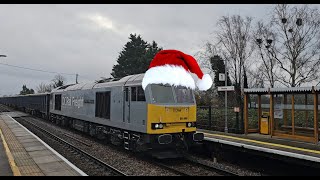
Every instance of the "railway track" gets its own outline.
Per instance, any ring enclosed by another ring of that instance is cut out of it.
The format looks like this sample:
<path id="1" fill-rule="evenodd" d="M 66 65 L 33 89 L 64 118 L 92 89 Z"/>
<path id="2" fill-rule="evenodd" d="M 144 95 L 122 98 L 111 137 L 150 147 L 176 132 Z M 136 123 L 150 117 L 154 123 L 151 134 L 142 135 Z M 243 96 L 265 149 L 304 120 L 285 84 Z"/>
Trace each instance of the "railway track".
<path id="1" fill-rule="evenodd" d="M 201 175 L 201 171 L 205 175 L 213 175 L 234 176 L 238 176 L 238 174 L 220 168 L 213 165 L 208 165 L 200 162 L 196 160 L 190 156 L 186 156 L 185 158 L 177 161 L 170 161 L 175 164 L 170 163 L 157 161 L 152 161 L 150 162 L 161 168 L 181 176 L 188 176 Z M 126 174 L 111 166 L 107 164 L 99 159 L 80 149 L 76 147 L 60 137 L 53 134 L 42 127 L 33 123 L 28 120 L 28 117 L 21 117 L 17 119 L 19 119 L 43 133 L 49 138 L 54 140 L 67 147 L 71 151 L 78 156 L 87 158 L 88 159 L 95 164 L 99 166 L 99 168 L 105 169 L 107 171 L 111 171 L 113 176 L 114 175 L 126 176 Z M 62 135 L 78 142 L 90 148 L 92 145 L 84 142 L 80 139 L 79 139 L 68 133 L 63 133 Z M 9 112 L 10 110 L 4 106 L 0 104 L 0 112 Z M 182 165 L 185 168 L 181 168 Z M 87 164 L 92 164 L 91 162 Z"/>
<path id="2" fill-rule="evenodd" d="M 193 176 L 180 170 L 178 170 L 164 163 L 158 162 L 151 162 L 153 163 L 160 167 L 170 171 L 178 175 L 183 176 Z"/>
<path id="3" fill-rule="evenodd" d="M 186 156 L 185 159 L 187 161 L 194 164 L 195 165 L 196 165 L 200 167 L 204 167 L 203 168 L 217 172 L 217 173 L 222 175 L 225 176 L 238 176 L 240 175 L 236 173 L 225 169 L 223 169 L 217 166 L 205 164 L 201 162 L 190 156 Z"/>
<path id="4" fill-rule="evenodd" d="M 239 175 L 233 172 L 213 166 L 208 165 L 197 161 L 191 158 L 182 158 L 184 159 L 175 160 L 171 162 L 165 162 L 150 160 L 154 164 L 162 168 L 181 176 L 239 176 Z"/>
<path id="5" fill-rule="evenodd" d="M 179 175 L 184 176 L 198 176 L 196 175 L 203 176 L 205 175 L 210 176 L 239 176 L 239 175 L 233 172 L 213 166 L 210 166 L 192 159 L 190 158 L 185 158 L 183 159 L 177 160 L 176 159 L 174 163 L 156 162 L 152 162 L 155 164 L 161 167 L 171 171 Z"/>
<path id="6" fill-rule="evenodd" d="M 165 160 L 160 160 L 158 159 L 156 160 L 151 157 L 147 156 L 139 156 L 139 158 L 145 161 L 149 162 L 169 171 L 170 171 L 175 174 L 182 176 L 240 176 L 240 175 L 236 173 L 220 167 L 216 166 L 212 164 L 208 164 L 201 162 L 195 158 L 191 155 L 187 155 L 183 158 L 176 159 L 170 160 L 171 159 Z"/>
<path id="7" fill-rule="evenodd" d="M 0 105 L 0 113 L 5 112 L 9 112 L 8 108 L 7 108 L 1 104 Z"/>
<path id="8" fill-rule="evenodd" d="M 238 175 L 232 172 L 213 166 L 209 166 L 197 161 L 190 157 L 187 157 L 183 159 L 178 161 L 177 162 L 176 164 L 174 160 L 175 165 L 164 163 L 166 162 L 152 161 L 150 162 L 154 164 L 175 174 L 182 176 L 194 176 L 195 174 L 199 175 L 202 175 L 198 173 L 203 171 L 211 171 L 212 176 L 213 175 L 218 174 L 216 175 L 231 176 L 238 176 Z M 66 146 L 70 149 L 76 154 L 79 154 L 89 159 L 94 159 L 90 161 L 93 161 L 101 167 L 105 169 L 112 169 L 114 175 L 126 176 L 125 174 L 91 155 L 88 153 L 78 148 L 59 137 L 44 129 L 44 128 L 37 125 L 27 120 L 28 117 L 22 117 L 21 119 L 28 124 L 32 126 L 36 129 L 42 132 L 52 139 Z M 65 136 L 75 140 L 87 146 L 92 146 L 89 144 L 85 143 L 69 134 L 64 133 L 63 136 Z M 180 166 L 189 167 L 192 169 L 199 169 L 197 174 L 193 172 L 195 171 L 188 171 L 188 168 L 180 168 Z M 210 176 L 210 172 L 209 173 Z"/>
<path id="9" fill-rule="evenodd" d="M 76 141 L 86 146 L 91 147 L 92 147 L 92 145 L 84 142 L 82 140 L 75 137 L 69 134 L 65 133 L 63 135 Z"/>
<path id="10" fill-rule="evenodd" d="M 39 131 L 43 133 L 48 137 L 54 140 L 64 146 L 68 148 L 72 152 L 76 155 L 81 155 L 82 158 L 86 158 L 88 160 L 92 162 L 90 163 L 89 161 L 88 164 L 94 164 L 98 166 L 99 170 L 103 169 L 108 172 L 109 175 L 110 173 L 110 176 L 127 176 L 126 174 L 110 165 L 95 157 L 87 152 L 84 151 L 78 148 L 70 143 L 55 135 L 39 126 L 21 117 L 20 119 L 24 122 L 33 127 Z"/>

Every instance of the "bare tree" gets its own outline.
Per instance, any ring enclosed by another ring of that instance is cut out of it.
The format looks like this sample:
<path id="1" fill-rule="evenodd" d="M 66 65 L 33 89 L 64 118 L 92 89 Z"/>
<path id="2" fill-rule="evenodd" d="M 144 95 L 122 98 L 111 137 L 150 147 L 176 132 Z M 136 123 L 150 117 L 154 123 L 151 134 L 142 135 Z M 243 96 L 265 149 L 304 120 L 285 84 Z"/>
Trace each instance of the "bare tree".
<path id="1" fill-rule="evenodd" d="M 265 74 L 262 72 L 265 72 L 264 65 L 257 65 L 256 67 L 249 69 L 247 73 L 248 73 L 249 76 L 248 81 L 248 87 L 251 88 L 264 88 L 265 86 Z"/>
<path id="2" fill-rule="evenodd" d="M 248 17 L 244 18 L 238 15 L 234 15 L 230 17 L 223 16 L 218 22 L 219 31 L 218 29 L 217 34 L 218 44 L 220 53 L 224 59 L 228 60 L 228 68 L 235 85 L 240 89 L 243 87 L 243 78 L 245 69 L 248 68 L 249 64 L 248 62 L 251 55 L 254 49 L 253 43 L 250 43 L 252 39 L 251 34 L 251 26 L 252 18 Z"/>
<path id="3" fill-rule="evenodd" d="M 38 93 L 42 93 L 51 92 L 51 91 L 53 87 L 51 84 L 40 83 L 36 88 Z"/>
<path id="4" fill-rule="evenodd" d="M 269 32 L 273 32 L 273 37 L 275 38 L 270 45 L 268 52 L 278 64 L 281 70 L 278 76 L 279 82 L 288 87 L 293 87 L 300 86 L 305 83 L 314 81 L 319 78 L 320 52 L 320 15 L 318 9 L 314 8 L 310 8 L 310 6 L 306 5 L 298 7 L 299 6 L 277 5 L 274 10 L 275 13 L 270 23 Z"/>
<path id="5" fill-rule="evenodd" d="M 59 75 L 54 76 L 54 79 L 52 79 L 53 85 L 52 83 L 53 88 L 56 88 L 64 85 L 65 81 L 65 77 L 61 76 L 63 75 L 57 74 Z"/>
<path id="6" fill-rule="evenodd" d="M 252 54 L 254 49 L 254 44 L 250 42 L 252 41 L 251 33 L 252 35 L 251 28 L 252 17 L 246 17 L 244 18 L 239 15 L 234 15 L 230 17 L 224 16 L 220 18 L 217 24 L 219 30 L 216 31 L 217 39 L 218 40 L 217 47 L 219 47 L 219 55 L 228 62 L 228 71 L 230 76 L 233 80 L 235 87 L 235 91 L 236 103 L 241 109 L 241 120 L 237 122 L 239 130 L 243 128 L 243 97 L 241 92 L 244 87 L 247 83 L 246 79 L 246 73 L 250 65 L 249 63 L 249 59 Z"/>
<path id="7" fill-rule="evenodd" d="M 212 58 L 217 52 L 216 48 L 212 43 L 208 42 L 207 42 L 202 50 L 198 51 L 194 56 L 198 62 L 199 66 L 202 68 L 207 69 L 211 74 L 213 71 L 211 67 L 213 67 L 212 66 L 210 62 L 210 58 Z"/>
<path id="8" fill-rule="evenodd" d="M 214 73 L 210 59 L 216 55 L 216 48 L 212 43 L 208 42 L 207 42 L 203 48 L 195 54 L 193 55 L 197 61 L 202 70 L 209 74 L 212 78 L 213 80 L 214 76 Z"/>
<path id="9" fill-rule="evenodd" d="M 257 56 L 261 58 L 261 63 L 258 68 L 258 72 L 262 74 L 263 78 L 259 75 L 260 78 L 265 79 L 269 82 L 270 87 L 272 88 L 275 86 L 275 82 L 279 80 L 277 76 L 278 72 L 277 63 L 276 59 L 269 53 L 270 51 L 269 49 L 271 46 L 272 41 L 276 41 L 276 36 L 266 27 L 270 27 L 270 23 L 269 25 L 264 25 L 263 21 L 259 21 L 257 24 L 257 28 L 253 38 L 256 43 L 258 47 L 257 52 Z"/>

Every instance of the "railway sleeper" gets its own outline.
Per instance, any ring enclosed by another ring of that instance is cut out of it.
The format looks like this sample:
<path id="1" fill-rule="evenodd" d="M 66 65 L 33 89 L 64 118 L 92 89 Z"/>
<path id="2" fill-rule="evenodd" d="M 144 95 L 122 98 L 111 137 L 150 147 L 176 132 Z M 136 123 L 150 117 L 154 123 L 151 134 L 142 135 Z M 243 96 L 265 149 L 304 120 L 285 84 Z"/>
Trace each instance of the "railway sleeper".
<path id="1" fill-rule="evenodd" d="M 193 142 L 192 139 L 201 139 L 198 134 L 179 133 L 175 134 L 171 134 L 153 135 L 130 131 L 122 129 L 94 123 L 72 118 L 67 117 L 55 114 L 50 114 L 50 121 L 60 126 L 68 127 L 79 131 L 89 135 L 102 141 L 112 144 L 116 146 L 121 146 L 125 149 L 135 152 L 156 151 L 162 151 L 164 150 L 181 152 L 188 151 L 188 148 L 198 143 L 203 144 L 200 142 Z"/>

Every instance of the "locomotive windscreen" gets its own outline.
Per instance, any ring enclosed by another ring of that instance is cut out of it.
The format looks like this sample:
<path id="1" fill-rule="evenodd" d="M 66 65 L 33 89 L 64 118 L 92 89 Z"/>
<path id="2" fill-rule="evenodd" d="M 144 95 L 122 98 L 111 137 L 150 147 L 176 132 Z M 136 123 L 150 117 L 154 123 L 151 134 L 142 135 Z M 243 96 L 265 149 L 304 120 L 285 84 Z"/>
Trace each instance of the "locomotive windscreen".
<path id="1" fill-rule="evenodd" d="M 177 103 L 194 103 L 194 101 L 193 94 L 191 89 L 188 89 L 184 87 L 178 86 L 180 87 L 174 87 L 175 93 L 177 99 Z"/>
<path id="2" fill-rule="evenodd" d="M 151 85 L 152 97 L 153 95 L 152 100 L 155 103 L 175 103 L 175 102 L 173 94 L 172 88 L 171 86 L 167 86 L 161 85 L 153 84 Z"/>
<path id="3" fill-rule="evenodd" d="M 155 103 L 194 103 L 193 91 L 192 90 L 181 86 L 175 87 L 163 85 L 152 84 L 151 86 L 152 96 L 152 102 Z M 174 97 L 174 95 L 176 97 L 176 101 Z"/>

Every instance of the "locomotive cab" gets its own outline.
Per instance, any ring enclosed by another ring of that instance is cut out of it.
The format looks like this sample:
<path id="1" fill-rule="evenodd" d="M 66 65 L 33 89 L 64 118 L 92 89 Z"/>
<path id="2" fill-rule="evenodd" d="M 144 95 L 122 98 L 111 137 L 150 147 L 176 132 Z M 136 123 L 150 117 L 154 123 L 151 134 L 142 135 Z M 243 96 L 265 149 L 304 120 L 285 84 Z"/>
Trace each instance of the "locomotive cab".
<path id="1" fill-rule="evenodd" d="M 189 146 L 195 143 L 202 141 L 204 137 L 203 133 L 196 133 L 196 105 L 195 96 L 193 90 L 182 86 L 176 86 L 153 84 L 151 84 L 146 87 L 147 111 L 147 116 L 148 122 L 147 129 L 147 133 L 150 134 L 156 135 L 158 143 L 161 144 L 168 144 L 182 140 L 183 144 Z"/>

